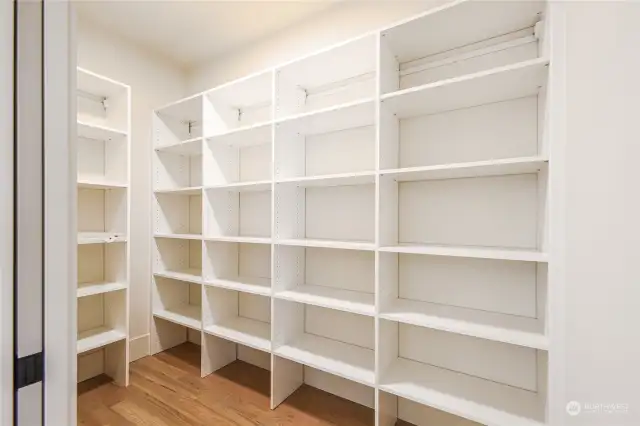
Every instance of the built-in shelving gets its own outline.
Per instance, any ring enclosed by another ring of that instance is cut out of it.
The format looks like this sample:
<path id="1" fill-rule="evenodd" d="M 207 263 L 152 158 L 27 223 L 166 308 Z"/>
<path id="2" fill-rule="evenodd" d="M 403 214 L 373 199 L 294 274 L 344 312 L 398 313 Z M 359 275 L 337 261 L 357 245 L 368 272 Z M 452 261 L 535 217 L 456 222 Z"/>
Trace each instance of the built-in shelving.
<path id="1" fill-rule="evenodd" d="M 100 374 L 109 375 L 117 385 L 128 386 L 128 368 L 129 271 L 130 149 L 130 87 L 84 69 L 77 69 L 77 170 L 77 241 L 78 265 L 77 280 L 77 360 L 78 382 Z"/>
<path id="2" fill-rule="evenodd" d="M 548 175 L 553 168 L 548 135 L 550 62 L 546 2 L 485 2 L 458 0 L 386 28 L 229 83 L 156 110 L 154 117 L 154 230 L 152 350 L 153 354 L 188 340 L 202 344 L 201 373 L 205 376 L 238 358 L 272 370 L 271 405 L 274 409 L 304 382 L 376 410 L 376 426 L 393 426 L 399 418 L 411 423 L 507 426 L 543 426 L 546 422 L 549 338 L 547 312 L 549 248 L 547 243 Z"/>

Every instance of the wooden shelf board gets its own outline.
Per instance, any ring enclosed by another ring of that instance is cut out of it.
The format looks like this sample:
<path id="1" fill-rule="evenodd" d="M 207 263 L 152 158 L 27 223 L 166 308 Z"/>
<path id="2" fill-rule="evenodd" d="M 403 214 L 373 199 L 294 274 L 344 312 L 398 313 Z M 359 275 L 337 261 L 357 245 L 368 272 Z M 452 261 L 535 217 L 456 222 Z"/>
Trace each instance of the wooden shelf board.
<path id="1" fill-rule="evenodd" d="M 156 238 L 178 239 L 193 240 L 202 240 L 202 235 L 200 234 L 184 234 L 162 233 L 155 233 L 154 236 Z"/>
<path id="2" fill-rule="evenodd" d="M 238 148 L 267 144 L 272 143 L 272 123 L 270 120 L 269 122 L 265 122 L 233 129 L 226 132 L 210 136 L 207 138 L 207 142 L 213 144 L 221 144 Z"/>
<path id="3" fill-rule="evenodd" d="M 305 136 L 310 135 L 330 133 L 355 128 L 367 126 L 372 126 L 375 122 L 375 104 L 372 99 L 365 99 L 303 113 L 283 118 L 276 121 L 277 131 L 292 132 Z"/>
<path id="4" fill-rule="evenodd" d="M 77 136 L 80 138 L 108 141 L 123 139 L 127 137 L 127 132 L 105 126 L 81 121 L 77 121 Z"/>
<path id="5" fill-rule="evenodd" d="M 281 179 L 276 181 L 276 184 L 293 185 L 300 187 L 319 187 L 342 186 L 352 185 L 375 184 L 376 176 L 376 172 L 356 172 L 352 173 L 348 173 L 318 176 Z"/>
<path id="6" fill-rule="evenodd" d="M 271 279 L 267 278 L 247 277 L 238 277 L 231 279 L 218 279 L 212 278 L 204 280 L 204 284 L 215 287 L 238 291 L 260 295 L 269 296 L 271 293 Z"/>
<path id="7" fill-rule="evenodd" d="M 543 405 L 536 393 L 472 376 L 401 358 L 397 358 L 381 376 L 379 387 L 384 391 L 488 426 L 543 426 Z"/>
<path id="8" fill-rule="evenodd" d="M 197 269 L 183 269 L 185 270 L 170 271 L 166 271 L 154 272 L 155 276 L 188 282 L 198 284 L 202 284 L 202 271 Z"/>
<path id="9" fill-rule="evenodd" d="M 402 90 L 384 95 L 381 98 L 384 106 L 388 108 L 400 119 L 417 116 L 432 114 L 502 101 L 537 95 L 539 88 L 543 85 L 547 72 L 548 58 L 539 58 L 502 67 Z"/>
<path id="10" fill-rule="evenodd" d="M 241 243 L 264 244 L 271 244 L 272 240 L 270 237 L 260 237 L 238 236 L 217 236 L 213 237 L 205 237 L 204 240 L 214 242 L 230 242 Z"/>
<path id="11" fill-rule="evenodd" d="M 114 343 L 126 339 L 126 333 L 121 331 L 112 329 L 104 326 L 78 333 L 77 342 L 77 353 L 80 354 L 91 350 L 100 348 L 112 343 Z"/>
<path id="12" fill-rule="evenodd" d="M 232 192 L 249 192 L 270 191 L 271 189 L 272 181 L 268 180 L 263 181 L 243 182 L 232 183 L 228 184 L 214 185 L 205 187 L 205 190 L 212 190 L 216 191 L 220 190 Z"/>
<path id="13" fill-rule="evenodd" d="M 341 249 L 358 250 L 371 251 L 375 250 L 375 244 L 371 242 L 349 241 L 321 240 L 307 239 L 301 238 L 303 239 L 280 239 L 275 241 L 276 244 L 281 245 L 307 247 L 330 248 Z"/>
<path id="14" fill-rule="evenodd" d="M 154 192 L 157 194 L 166 194 L 185 195 L 189 196 L 194 195 L 201 195 L 203 187 L 199 186 L 194 187 L 177 188 L 167 189 L 156 189 Z"/>
<path id="15" fill-rule="evenodd" d="M 77 187 L 80 189 L 125 189 L 129 186 L 127 183 L 111 181 L 87 179 L 79 179 L 77 182 Z"/>
<path id="16" fill-rule="evenodd" d="M 153 314 L 154 316 L 168 321 L 180 325 L 197 330 L 201 330 L 201 307 L 193 305 L 181 305 L 168 308 L 163 310 L 159 309 L 154 310 Z"/>
<path id="17" fill-rule="evenodd" d="M 382 177 L 392 178 L 399 182 L 462 178 L 504 175 L 536 173 L 547 166 L 547 157 L 529 157 L 492 160 L 431 166 L 383 170 L 380 172 Z"/>
<path id="18" fill-rule="evenodd" d="M 126 242 L 128 238 L 124 235 L 116 233 L 100 232 L 78 232 L 78 244 L 94 244 L 115 243 Z"/>
<path id="19" fill-rule="evenodd" d="M 420 244 L 399 244 L 401 245 L 379 247 L 381 252 L 387 252 L 441 256 L 461 257 L 519 261 L 544 262 L 548 261 L 546 253 L 533 250 L 492 247 L 479 247 L 471 246 L 467 247 Z"/>
<path id="20" fill-rule="evenodd" d="M 167 145 L 157 146 L 153 149 L 158 152 L 162 152 L 188 156 L 195 156 L 202 155 L 203 149 L 203 137 L 197 137 L 191 139 Z"/>
<path id="21" fill-rule="evenodd" d="M 269 352 L 271 349 L 271 339 L 270 324 L 252 319 L 241 317 L 226 318 L 220 324 L 209 325 L 204 328 L 205 332 L 234 342 L 260 350 Z"/>
<path id="22" fill-rule="evenodd" d="M 274 297 L 281 299 L 322 307 L 363 315 L 371 316 L 375 316 L 375 301 L 374 294 L 359 292 L 324 286 L 308 285 L 301 285 L 288 290 L 275 292 Z"/>
<path id="23" fill-rule="evenodd" d="M 275 349 L 273 354 L 350 380 L 369 386 L 374 386 L 375 381 L 374 366 L 374 351 L 369 349 L 310 334 L 305 333 L 292 341 Z"/>
<path id="24" fill-rule="evenodd" d="M 543 324 L 537 319 L 464 308 L 405 299 L 395 299 L 388 307 L 382 306 L 380 314 L 380 318 L 453 333 L 542 350 L 548 350 L 548 339 L 544 334 Z"/>
<path id="25" fill-rule="evenodd" d="M 77 294 L 78 298 L 100 294 L 127 289 L 127 284 L 119 282 L 91 282 L 87 283 L 78 283 Z"/>

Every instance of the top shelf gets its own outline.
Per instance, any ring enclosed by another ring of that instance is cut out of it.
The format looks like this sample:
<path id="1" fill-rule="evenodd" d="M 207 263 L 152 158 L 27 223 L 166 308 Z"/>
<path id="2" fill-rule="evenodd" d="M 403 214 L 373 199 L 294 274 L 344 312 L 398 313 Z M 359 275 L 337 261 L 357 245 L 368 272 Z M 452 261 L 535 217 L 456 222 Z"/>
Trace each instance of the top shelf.
<path id="1" fill-rule="evenodd" d="M 547 73 L 548 58 L 539 58 L 531 60 L 433 83 L 402 90 L 387 94 L 381 97 L 383 104 L 400 119 L 466 108 L 491 103 L 537 95 L 540 87 L 544 84 Z"/>
<path id="2" fill-rule="evenodd" d="M 81 68 L 77 68 L 77 91 L 92 95 L 96 97 L 106 99 L 123 95 L 128 90 L 128 86 L 116 81 Z"/>

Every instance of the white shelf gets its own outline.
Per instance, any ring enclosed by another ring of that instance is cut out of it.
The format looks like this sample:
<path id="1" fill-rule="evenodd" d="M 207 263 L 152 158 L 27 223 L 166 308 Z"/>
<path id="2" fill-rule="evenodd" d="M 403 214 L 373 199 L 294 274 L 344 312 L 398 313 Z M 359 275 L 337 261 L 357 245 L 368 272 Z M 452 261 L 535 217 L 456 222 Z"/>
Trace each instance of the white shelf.
<path id="1" fill-rule="evenodd" d="M 350 380 L 369 386 L 374 386 L 375 382 L 374 365 L 374 351 L 369 349 L 309 334 L 304 334 L 295 340 L 275 349 L 273 354 Z"/>
<path id="2" fill-rule="evenodd" d="M 272 181 L 268 181 L 259 181 L 243 182 L 233 183 L 221 185 L 214 185 L 205 187 L 206 190 L 222 190 L 232 192 L 249 192 L 270 191 L 271 189 Z"/>
<path id="3" fill-rule="evenodd" d="M 383 104 L 387 107 L 399 118 L 404 118 L 460 109 L 484 104 L 537 95 L 539 89 L 544 83 L 547 72 L 547 66 L 549 62 L 546 58 L 540 58 L 519 63 L 433 83 L 407 89 L 387 94 L 381 97 Z"/>
<path id="4" fill-rule="evenodd" d="M 197 269 L 183 269 L 185 270 L 172 271 L 168 271 L 154 272 L 154 275 L 160 277 L 182 281 L 189 282 L 197 284 L 201 284 L 203 280 L 201 276 L 202 271 Z"/>
<path id="5" fill-rule="evenodd" d="M 201 309 L 199 306 L 189 305 L 181 305 L 162 310 L 155 310 L 153 314 L 154 316 L 168 321 L 177 324 L 193 329 L 197 330 L 201 329 Z"/>
<path id="6" fill-rule="evenodd" d="M 549 345 L 548 339 L 545 335 L 541 323 L 536 319 L 477 310 L 404 299 L 395 299 L 388 308 L 382 307 L 380 314 L 380 318 L 391 320 L 403 323 L 475 337 L 526 347 L 543 350 L 547 350 Z"/>
<path id="7" fill-rule="evenodd" d="M 539 262 L 548 262 L 546 253 L 531 250 L 504 248 L 476 247 L 458 247 L 435 245 L 406 244 L 401 245 L 380 247 L 379 251 L 386 252 L 440 256 L 462 257 L 488 259 Z"/>
<path id="8" fill-rule="evenodd" d="M 237 236 L 216 236 L 212 237 L 205 237 L 204 239 L 205 241 L 220 242 L 242 243 L 259 244 L 271 244 L 272 239 L 268 237 L 259 237 Z"/>
<path id="9" fill-rule="evenodd" d="M 389 177 L 394 179 L 399 182 L 446 179 L 478 177 L 503 175 L 536 173 L 546 167 L 548 161 L 546 157 L 525 157 L 527 158 L 504 159 L 430 166 L 383 170 L 380 172 L 383 177 Z"/>
<path id="10" fill-rule="evenodd" d="M 172 144 L 154 147 L 156 151 L 188 156 L 193 156 L 202 155 L 203 147 L 203 138 L 199 137 L 198 137 Z"/>
<path id="11" fill-rule="evenodd" d="M 240 148 L 259 145 L 272 142 L 272 122 L 265 122 L 234 129 L 226 132 L 208 137 L 207 142 L 215 144 L 221 144 L 238 148 Z"/>
<path id="12" fill-rule="evenodd" d="M 177 234 L 161 233 L 157 233 L 153 235 L 156 238 L 182 239 L 189 240 L 202 240 L 202 235 L 200 234 Z"/>
<path id="13" fill-rule="evenodd" d="M 375 250 L 375 244 L 371 242 L 345 241 L 324 240 L 304 239 L 280 239 L 275 241 L 276 244 L 281 245 L 304 247 L 331 248 L 339 249 L 358 250 L 371 251 Z"/>
<path id="14" fill-rule="evenodd" d="M 101 180 L 79 179 L 76 186 L 80 189 L 121 189 L 129 187 L 127 183 L 119 182 L 110 182 Z"/>
<path id="15" fill-rule="evenodd" d="M 276 292 L 273 297 L 281 299 L 322 307 L 369 316 L 375 316 L 375 299 L 374 294 L 353 291 L 330 287 L 311 285 L 301 285 L 288 290 Z"/>
<path id="16" fill-rule="evenodd" d="M 276 121 L 277 131 L 291 131 L 305 136 L 335 132 L 347 129 L 373 125 L 375 122 L 375 104 L 372 99 L 365 99 L 356 101 L 287 117 Z"/>
<path id="17" fill-rule="evenodd" d="M 395 361 L 381 377 L 379 389 L 399 396 L 489 426 L 543 426 L 544 422 L 538 419 L 540 405 L 538 394 L 524 390 L 468 375 L 400 358 Z"/>
<path id="18" fill-rule="evenodd" d="M 186 195 L 190 196 L 193 195 L 201 195 L 203 187 L 198 186 L 196 187 L 175 188 L 167 189 L 156 189 L 154 192 L 157 194 L 165 194 Z"/>
<path id="19" fill-rule="evenodd" d="M 210 325 L 204 328 L 205 332 L 234 342 L 260 350 L 269 352 L 271 349 L 270 324 L 252 319 L 241 317 L 235 317 L 225 320 L 219 324 Z"/>
<path id="20" fill-rule="evenodd" d="M 78 232 L 78 244 L 96 244 L 115 243 L 126 242 L 127 240 L 126 236 L 118 234 L 103 232 Z"/>
<path id="21" fill-rule="evenodd" d="M 126 333 L 121 331 L 112 329 L 105 327 L 101 327 L 92 329 L 79 333 L 77 339 L 77 353 L 81 354 L 88 351 L 100 348 L 113 343 L 126 339 Z"/>
<path id="22" fill-rule="evenodd" d="M 120 140 L 127 137 L 127 132 L 96 124 L 79 121 L 77 123 L 77 137 L 82 138 L 107 141 Z"/>
<path id="23" fill-rule="evenodd" d="M 271 279 L 267 278 L 247 277 L 240 277 L 232 279 L 208 279 L 204 281 L 204 284 L 215 287 L 255 294 L 260 295 L 269 296 L 271 293 Z"/>
<path id="24" fill-rule="evenodd" d="M 78 283 L 77 296 L 78 298 L 100 294 L 127 289 L 127 284 L 119 282 L 97 282 L 93 283 Z"/>
<path id="25" fill-rule="evenodd" d="M 322 187 L 341 186 L 352 185 L 375 184 L 376 172 L 357 172 L 355 173 L 348 173 L 298 178 L 293 178 L 277 180 L 275 184 L 289 184 L 301 187 Z"/>

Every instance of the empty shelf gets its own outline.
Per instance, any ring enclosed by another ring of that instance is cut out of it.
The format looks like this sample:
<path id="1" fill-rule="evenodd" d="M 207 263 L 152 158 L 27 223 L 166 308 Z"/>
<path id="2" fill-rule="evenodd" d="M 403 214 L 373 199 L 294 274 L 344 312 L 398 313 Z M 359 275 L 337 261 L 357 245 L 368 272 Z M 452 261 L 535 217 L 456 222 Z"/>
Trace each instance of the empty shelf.
<path id="1" fill-rule="evenodd" d="M 535 96 L 544 82 L 548 60 L 544 58 L 532 60 L 433 83 L 398 91 L 382 96 L 383 103 L 400 119 L 416 116 L 454 110 L 529 96 Z"/>
<path id="2" fill-rule="evenodd" d="M 152 314 L 156 317 L 197 330 L 201 329 L 201 307 L 193 305 L 181 305 L 161 310 L 157 310 Z"/>
<path id="3" fill-rule="evenodd" d="M 231 192 L 246 192 L 271 191 L 271 181 L 256 181 L 252 182 L 242 182 L 226 184 L 218 185 L 214 185 L 206 187 L 205 189 L 210 190 L 225 190 Z"/>
<path id="4" fill-rule="evenodd" d="M 77 136 L 80 138 L 108 141 L 125 138 L 128 134 L 126 132 L 100 125 L 78 121 L 77 124 Z"/>
<path id="5" fill-rule="evenodd" d="M 206 237 L 203 239 L 207 241 L 218 242 L 229 242 L 242 243 L 265 244 L 271 244 L 271 237 L 259 237 L 237 236 L 214 236 L 212 237 Z"/>
<path id="6" fill-rule="evenodd" d="M 395 299 L 388 308 L 383 307 L 380 314 L 381 318 L 434 329 L 516 345 L 543 350 L 548 350 L 548 340 L 544 333 L 542 323 L 536 319 L 471 309 L 435 304 L 426 302 L 403 299 Z"/>
<path id="7" fill-rule="evenodd" d="M 282 119 L 277 122 L 278 131 L 287 131 L 302 135 L 308 135 L 321 134 L 340 131 L 348 129 L 374 125 L 375 119 L 375 105 L 372 99 L 366 99 L 292 116 Z"/>
<path id="8" fill-rule="evenodd" d="M 108 345 L 109 344 L 126 339 L 126 333 L 122 331 L 116 330 L 106 327 L 100 327 L 98 328 L 92 329 L 79 333 L 77 339 L 77 353 L 79 354 Z"/>
<path id="9" fill-rule="evenodd" d="M 210 325 L 204 328 L 204 332 L 247 346 L 264 351 L 270 351 L 271 348 L 270 325 L 271 324 L 251 319 L 242 317 L 234 317 L 223 320 L 220 324 Z"/>
<path id="10" fill-rule="evenodd" d="M 277 292 L 274 296 L 278 298 L 333 309 L 359 314 L 371 316 L 375 315 L 375 305 L 374 294 L 359 292 L 331 287 L 311 285 L 301 285 L 288 290 Z"/>
<path id="11" fill-rule="evenodd" d="M 161 189 L 156 189 L 154 192 L 157 194 L 164 194 L 187 195 L 201 195 L 202 191 L 202 187 L 187 187 L 183 188 Z"/>
<path id="12" fill-rule="evenodd" d="M 89 283 L 78 283 L 77 298 L 105 293 L 122 290 L 127 288 L 127 284 L 118 282 L 91 282 Z"/>
<path id="13" fill-rule="evenodd" d="M 373 242 L 349 241 L 320 240 L 306 239 L 282 239 L 276 241 L 276 244 L 283 245 L 306 247 L 331 248 L 339 249 L 362 250 L 372 251 L 376 248 Z"/>
<path id="14" fill-rule="evenodd" d="M 205 282 L 206 285 L 249 293 L 268 296 L 271 292 L 271 279 L 267 278 L 245 277 L 239 277 L 232 279 L 216 279 L 218 278 L 207 279 Z"/>
<path id="15" fill-rule="evenodd" d="M 376 172 L 357 172 L 355 173 L 349 173 L 319 176 L 283 179 L 276 182 L 278 184 L 289 184 L 301 187 L 320 187 L 341 186 L 350 185 L 373 184 L 375 183 Z"/>
<path id="16" fill-rule="evenodd" d="M 528 391 L 472 376 L 401 358 L 397 358 L 386 371 L 382 374 L 379 387 L 382 390 L 413 401 L 489 426 L 542 426 L 544 422 L 541 418 L 544 412 L 544 406 L 538 394 Z"/>
<path id="17" fill-rule="evenodd" d="M 381 176 L 394 178 L 398 182 L 476 177 L 489 176 L 519 174 L 536 173 L 543 169 L 547 163 L 547 159 L 542 157 L 524 157 L 526 158 L 503 159 L 453 164 L 386 170 L 381 171 Z"/>
<path id="18" fill-rule="evenodd" d="M 199 234 L 177 234 L 161 233 L 157 233 L 153 235 L 157 238 L 181 239 L 194 240 L 201 240 L 203 235 Z"/>
<path id="19" fill-rule="evenodd" d="M 97 232 L 78 232 L 78 244 L 98 244 L 109 243 L 126 242 L 127 240 L 126 236 L 117 233 Z"/>
<path id="20" fill-rule="evenodd" d="M 172 144 L 161 146 L 154 147 L 157 152 L 164 152 L 181 155 L 192 156 L 202 155 L 203 145 L 203 139 L 199 137 Z"/>
<path id="21" fill-rule="evenodd" d="M 118 182 L 111 182 L 102 180 L 84 179 L 79 179 L 77 183 L 77 187 L 83 189 L 119 189 L 128 187 L 128 183 Z"/>
<path id="22" fill-rule="evenodd" d="M 439 256 L 446 256 L 491 259 L 539 262 L 547 262 L 547 257 L 546 253 L 533 250 L 492 247 L 460 247 L 437 245 L 407 244 L 400 245 L 380 247 L 379 251 L 388 252 L 414 254 L 421 254 Z"/>
<path id="23" fill-rule="evenodd" d="M 374 351 L 369 349 L 309 334 L 304 334 L 295 340 L 277 348 L 274 354 L 329 373 L 370 386 L 374 386 Z"/>
<path id="24" fill-rule="evenodd" d="M 221 144 L 239 148 L 264 144 L 272 142 L 272 122 L 267 122 L 230 130 L 224 133 L 212 136 L 207 139 L 209 143 L 216 144 Z"/>
<path id="25" fill-rule="evenodd" d="M 154 272 L 154 275 L 157 276 L 176 280 L 190 282 L 199 284 L 202 283 L 202 271 L 197 269 L 184 269 L 186 270 L 170 271 L 166 271 Z"/>

